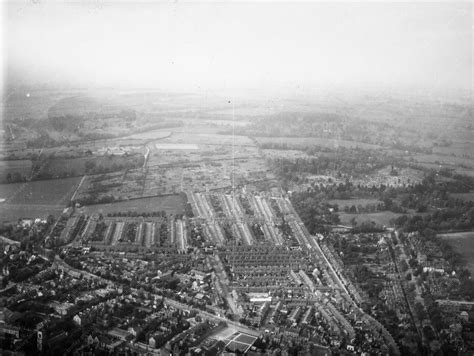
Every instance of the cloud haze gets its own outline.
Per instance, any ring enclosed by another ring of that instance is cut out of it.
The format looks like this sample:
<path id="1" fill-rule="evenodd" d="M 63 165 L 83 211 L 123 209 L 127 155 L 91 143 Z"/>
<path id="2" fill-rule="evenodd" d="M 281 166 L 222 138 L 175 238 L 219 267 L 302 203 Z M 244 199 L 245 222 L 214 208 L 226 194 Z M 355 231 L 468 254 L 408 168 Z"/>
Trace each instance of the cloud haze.
<path id="1" fill-rule="evenodd" d="M 472 29 L 471 4 L 429 3 L 334 3 L 251 3 L 231 4 L 187 3 L 133 4 L 108 2 L 83 2 L 77 3 L 41 2 L 37 4 L 29 2 L 7 3 L 3 9 L 4 55 L 4 75 L 12 84 L 26 82 L 65 82 L 75 85 L 148 87 L 190 91 L 199 89 L 242 88 L 267 88 L 295 86 L 312 87 L 347 85 L 359 87 L 411 86 L 433 88 L 470 88 L 472 84 Z"/>

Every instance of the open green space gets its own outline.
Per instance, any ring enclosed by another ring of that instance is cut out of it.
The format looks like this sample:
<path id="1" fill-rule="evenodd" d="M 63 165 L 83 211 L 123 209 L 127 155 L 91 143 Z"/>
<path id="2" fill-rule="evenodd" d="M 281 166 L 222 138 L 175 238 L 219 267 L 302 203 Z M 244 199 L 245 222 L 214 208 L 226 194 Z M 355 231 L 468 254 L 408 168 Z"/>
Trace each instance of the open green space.
<path id="1" fill-rule="evenodd" d="M 101 213 L 105 215 L 109 213 L 128 212 L 128 211 L 139 212 L 148 212 L 165 211 L 170 214 L 180 214 L 184 213 L 185 202 L 182 196 L 178 194 L 170 195 L 155 197 L 135 199 L 131 200 L 105 204 L 90 205 L 83 208 L 83 209 L 86 214 Z"/>
<path id="2" fill-rule="evenodd" d="M 339 213 L 339 217 L 342 225 L 350 225 L 353 218 L 355 218 L 355 220 L 359 225 L 363 222 L 374 222 L 378 225 L 385 226 L 391 226 L 391 219 L 395 219 L 403 214 L 394 213 L 390 211 L 385 211 L 381 212 L 360 214 L 355 214 Z"/>
<path id="3" fill-rule="evenodd" d="M 69 202 L 69 200 L 80 181 L 82 177 L 69 178 L 48 180 L 34 181 L 22 183 L 4 184 L 0 184 L 0 199 L 5 199 L 5 203 L 12 204 L 28 204 L 62 206 L 66 206 Z"/>
<path id="4" fill-rule="evenodd" d="M 350 207 L 354 205 L 356 207 L 360 205 L 366 207 L 364 206 L 371 205 L 376 205 L 383 202 L 379 201 L 381 200 L 373 199 L 332 199 L 334 200 L 329 200 L 328 203 L 333 204 L 337 204 L 339 208 L 339 209 L 343 209 L 346 207 Z"/>
<path id="5" fill-rule="evenodd" d="M 447 242 L 462 258 L 471 274 L 474 275 L 474 231 L 470 231 L 466 232 L 449 233 L 441 234 L 436 235 L 441 238 Z"/>

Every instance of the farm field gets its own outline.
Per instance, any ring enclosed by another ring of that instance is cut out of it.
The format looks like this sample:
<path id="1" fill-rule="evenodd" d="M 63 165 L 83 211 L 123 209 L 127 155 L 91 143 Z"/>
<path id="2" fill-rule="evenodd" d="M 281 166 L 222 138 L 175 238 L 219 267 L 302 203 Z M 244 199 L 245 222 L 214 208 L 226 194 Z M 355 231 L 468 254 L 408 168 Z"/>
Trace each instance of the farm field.
<path id="1" fill-rule="evenodd" d="M 58 217 L 63 210 L 64 210 L 64 206 L 44 205 L 27 204 L 27 205 L 14 204 L 10 204 L 0 203 L 0 222 L 15 222 L 19 219 L 26 218 L 40 218 L 45 219 L 48 215 L 52 215 Z"/>
<path id="2" fill-rule="evenodd" d="M 242 145 L 255 146 L 254 142 L 249 138 L 245 136 L 241 136 L 237 135 L 233 136 L 220 134 L 193 132 L 193 127 L 186 129 L 190 131 L 182 132 L 176 132 L 170 137 L 164 139 L 159 143 L 173 143 L 192 144 L 223 145 L 233 145 L 238 146 Z"/>
<path id="3" fill-rule="evenodd" d="M 111 155 L 95 157 L 86 157 L 62 159 L 53 159 L 48 161 L 38 174 L 48 177 L 75 176 L 93 172 L 114 171 L 121 170 L 125 168 L 133 168 L 142 167 L 144 160 L 144 156 L 141 154 L 136 153 L 129 155 L 119 155 L 115 154 Z M 89 164 L 90 166 L 89 171 L 87 168 Z"/>
<path id="4" fill-rule="evenodd" d="M 363 142 L 351 141 L 335 139 L 331 139 L 312 137 L 256 137 L 256 139 L 260 145 L 265 144 L 275 144 L 288 145 L 289 148 L 296 147 L 304 147 L 319 146 L 331 148 L 343 147 L 348 148 L 378 149 L 382 149 L 382 146 L 364 143 Z"/>
<path id="5" fill-rule="evenodd" d="M 467 193 L 451 193 L 450 196 L 456 199 L 460 199 L 464 201 L 474 201 L 474 191 L 471 191 Z"/>
<path id="6" fill-rule="evenodd" d="M 24 183 L 4 184 L 0 184 L 0 199 L 6 199 L 6 204 L 34 204 L 58 206 L 64 206 L 68 204 L 70 198 L 81 179 L 80 177 L 74 177 L 74 178 L 34 181 Z"/>
<path id="7" fill-rule="evenodd" d="M 0 160 L 0 182 L 7 182 L 7 176 L 10 172 L 11 175 L 18 175 L 22 176 L 27 177 L 29 176 L 31 172 L 32 164 L 31 160 Z"/>
<path id="8" fill-rule="evenodd" d="M 232 159 L 233 154 L 236 159 L 244 157 L 258 157 L 258 151 L 256 147 L 244 146 L 236 146 L 233 148 L 226 145 L 200 145 L 198 150 L 187 150 L 185 153 L 183 150 L 161 149 L 156 149 L 151 147 L 152 150 L 148 160 L 148 167 L 160 165 L 170 165 L 174 166 L 181 165 L 192 162 L 209 161 L 216 161 L 226 159 Z"/>
<path id="9" fill-rule="evenodd" d="M 169 131 L 157 130 L 153 130 L 151 131 L 134 134 L 130 136 L 125 137 L 125 139 L 129 139 L 148 140 L 158 140 L 169 137 L 173 134 Z"/>
<path id="10" fill-rule="evenodd" d="M 195 150 L 199 149 L 198 145 L 194 144 L 184 144 L 164 143 L 159 143 L 154 145 L 156 149 L 161 150 Z"/>
<path id="11" fill-rule="evenodd" d="M 264 156 L 267 158 L 273 159 L 278 158 L 293 159 L 295 160 L 299 158 L 310 158 L 311 156 L 304 152 L 299 150 L 285 150 L 267 149 L 263 149 L 262 151 Z"/>
<path id="12" fill-rule="evenodd" d="M 185 202 L 182 196 L 178 194 L 173 195 L 163 196 L 158 197 L 143 198 L 106 204 L 102 204 L 90 205 L 82 208 L 86 214 L 100 213 L 104 214 L 118 212 L 126 212 L 130 211 L 139 212 L 150 212 L 161 211 L 163 210 L 171 214 L 180 214 L 184 213 Z"/>
<path id="13" fill-rule="evenodd" d="M 247 126 L 252 123 L 248 121 L 232 120 L 233 119 L 226 120 L 214 119 L 216 120 L 211 119 L 207 120 L 203 120 L 204 123 L 212 125 L 223 126 L 228 126 L 243 127 Z"/>
<path id="14" fill-rule="evenodd" d="M 473 144 L 469 142 L 465 142 L 465 143 L 460 142 L 447 147 L 434 147 L 433 149 L 433 153 L 435 154 L 450 155 L 454 155 L 460 157 L 466 157 L 466 156 L 472 159 L 474 158 L 474 146 Z"/>
<path id="15" fill-rule="evenodd" d="M 431 163 L 445 165 L 453 165 L 458 166 L 463 165 L 467 167 L 474 167 L 474 160 L 472 159 L 459 157 L 448 155 L 434 154 L 430 155 L 426 154 L 421 154 L 417 155 L 413 155 L 414 160 L 421 163 Z"/>
<path id="16" fill-rule="evenodd" d="M 470 231 L 466 232 L 451 233 L 441 234 L 436 235 L 441 238 L 451 245 L 455 252 L 462 256 L 470 273 L 474 275 L 474 231 Z"/>
<path id="17" fill-rule="evenodd" d="M 355 217 L 358 224 L 365 222 L 370 222 L 372 221 L 379 225 L 384 226 L 391 226 L 390 221 L 404 214 L 399 214 L 388 211 L 382 211 L 384 212 L 371 213 L 357 214 L 339 213 L 339 217 L 342 225 L 350 225 L 351 218 Z"/>

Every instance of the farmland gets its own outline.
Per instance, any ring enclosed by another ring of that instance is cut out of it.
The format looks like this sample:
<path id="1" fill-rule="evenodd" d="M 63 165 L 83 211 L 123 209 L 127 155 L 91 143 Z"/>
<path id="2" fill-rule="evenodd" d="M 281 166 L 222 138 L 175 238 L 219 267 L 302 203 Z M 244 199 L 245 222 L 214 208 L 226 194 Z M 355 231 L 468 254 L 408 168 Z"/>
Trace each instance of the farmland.
<path id="1" fill-rule="evenodd" d="M 319 147 L 332 148 L 336 148 L 340 147 L 351 148 L 376 149 L 381 149 L 382 147 L 378 145 L 364 143 L 362 142 L 352 141 L 336 139 L 331 139 L 316 137 L 257 137 L 256 139 L 259 144 L 264 148 L 271 147 L 272 145 L 287 146 L 289 149 L 294 148 Z"/>
<path id="2" fill-rule="evenodd" d="M 455 252 L 457 252 L 462 257 L 466 264 L 471 274 L 474 275 L 474 231 L 467 232 L 450 233 L 440 234 L 437 235 L 451 245 Z"/>
<path id="3" fill-rule="evenodd" d="M 464 201 L 474 201 L 474 191 L 469 191 L 471 192 L 461 193 L 451 193 L 450 196 L 454 198 L 463 200 Z"/>

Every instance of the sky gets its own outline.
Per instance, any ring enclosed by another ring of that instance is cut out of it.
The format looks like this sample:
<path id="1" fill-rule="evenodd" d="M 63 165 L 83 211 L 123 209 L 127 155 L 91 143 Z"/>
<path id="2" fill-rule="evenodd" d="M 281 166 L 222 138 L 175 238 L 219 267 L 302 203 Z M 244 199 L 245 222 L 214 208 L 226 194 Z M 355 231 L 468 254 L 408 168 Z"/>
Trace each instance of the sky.
<path id="1" fill-rule="evenodd" d="M 265 2 L 227 3 L 169 2 L 132 4 L 125 1 L 63 1 L 30 0 L 4 3 L 2 11 L 2 56 L 4 84 L 59 83 L 81 86 L 109 86 L 184 91 L 239 89 L 301 88 L 348 87 L 360 88 L 397 87 L 472 89 L 473 77 L 472 70 L 473 28 L 471 3 L 352 2 L 336 3 L 310 2 L 296 3 Z"/>

